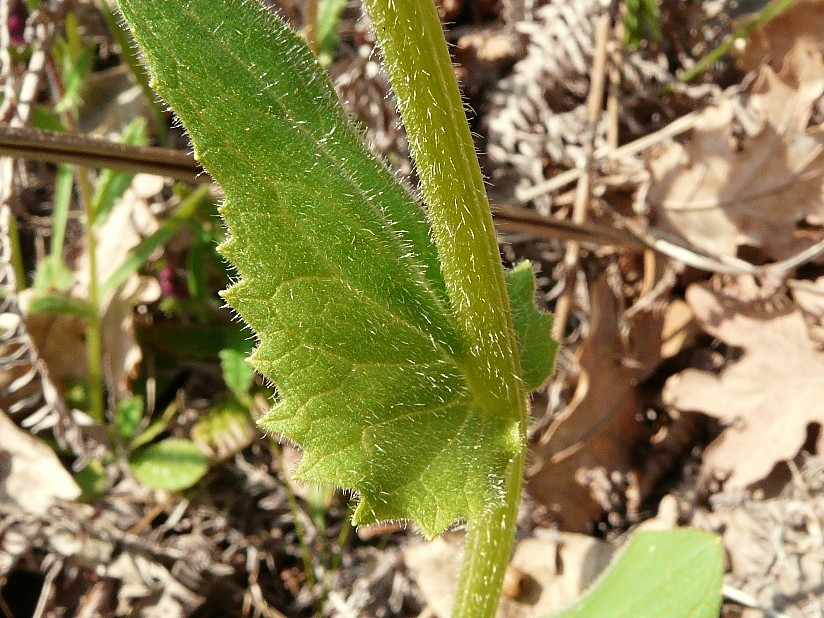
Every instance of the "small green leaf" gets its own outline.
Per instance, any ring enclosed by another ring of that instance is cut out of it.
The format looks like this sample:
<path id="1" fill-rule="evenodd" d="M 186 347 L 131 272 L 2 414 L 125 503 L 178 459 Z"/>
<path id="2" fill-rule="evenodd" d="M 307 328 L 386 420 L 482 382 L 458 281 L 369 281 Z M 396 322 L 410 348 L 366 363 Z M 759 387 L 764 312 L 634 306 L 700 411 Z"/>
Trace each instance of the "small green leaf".
<path id="1" fill-rule="evenodd" d="M 332 84 L 301 39 L 278 18 L 257 3 L 240 0 L 120 0 L 120 7 L 145 55 L 157 92 L 173 107 L 191 134 L 197 157 L 225 190 L 226 204 L 220 209 L 232 236 L 221 251 L 238 269 L 240 280 L 224 296 L 256 332 L 261 342 L 250 362 L 277 385 L 282 400 L 261 422 L 268 430 L 288 436 L 305 449 L 296 477 L 303 481 L 336 485 L 358 492 L 361 498 L 353 519 L 360 525 L 390 519 L 413 519 L 430 538 L 459 519 L 478 519 L 493 505 L 502 504 L 506 466 L 522 452 L 518 409 L 502 410 L 503 396 L 492 402 L 487 384 L 478 385 L 466 368 L 486 367 L 459 339 L 424 211 L 376 158 L 370 154 L 339 103 Z"/>
<path id="2" fill-rule="evenodd" d="M 535 280 L 531 265 L 528 261 L 524 261 L 506 275 L 507 289 L 511 305 L 514 326 L 518 336 L 519 350 L 523 381 L 528 391 L 538 389 L 551 374 L 554 366 L 558 345 L 551 335 L 553 316 L 537 310 L 534 300 L 535 288 Z"/>
<path id="3" fill-rule="evenodd" d="M 659 2 L 655 0 L 627 0 L 624 21 L 624 45 L 630 49 L 637 49 L 643 40 L 655 42 L 661 39 L 661 18 Z"/>
<path id="4" fill-rule="evenodd" d="M 693 529 L 678 529 L 668 531 L 640 532 L 633 535 L 624 550 L 602 578 L 574 605 L 550 618 L 717 618 L 722 599 L 723 559 L 720 539 L 716 535 Z"/>
<path id="5" fill-rule="evenodd" d="M 254 379 L 254 372 L 252 368 L 246 360 L 247 354 L 241 351 L 230 349 L 224 349 L 219 352 L 223 377 L 226 384 L 240 401 L 248 396 L 248 392 Z"/>
<path id="6" fill-rule="evenodd" d="M 178 412 L 177 405 L 173 403 L 166 407 L 160 416 L 151 422 L 147 428 L 132 438 L 130 448 L 136 450 L 150 443 L 167 430 L 170 424 Z"/>
<path id="7" fill-rule="evenodd" d="M 131 439 L 135 432 L 143 416 L 144 410 L 144 406 L 143 399 L 138 396 L 133 396 L 118 403 L 115 409 L 114 421 L 119 435 L 125 440 Z"/>
<path id="8" fill-rule="evenodd" d="M 35 270 L 34 283 L 34 288 L 40 292 L 54 291 L 60 294 L 65 293 L 70 289 L 73 282 L 73 273 L 61 260 L 53 259 L 49 258 L 39 261 Z M 57 310 L 53 311 L 45 309 L 39 309 L 36 311 L 58 313 L 63 311 Z"/>
<path id="9" fill-rule="evenodd" d="M 133 474 L 143 484 L 153 488 L 171 491 L 179 491 L 192 487 L 207 473 L 209 466 L 209 459 L 205 453 L 192 442 L 182 439 L 169 439 L 147 446 L 132 454 L 128 462 Z"/>
<path id="10" fill-rule="evenodd" d="M 320 63 L 324 66 L 328 66 L 334 58 L 339 39 L 338 32 L 341 16 L 347 5 L 347 0 L 319 0 L 318 4 L 317 19 L 318 56 Z"/>

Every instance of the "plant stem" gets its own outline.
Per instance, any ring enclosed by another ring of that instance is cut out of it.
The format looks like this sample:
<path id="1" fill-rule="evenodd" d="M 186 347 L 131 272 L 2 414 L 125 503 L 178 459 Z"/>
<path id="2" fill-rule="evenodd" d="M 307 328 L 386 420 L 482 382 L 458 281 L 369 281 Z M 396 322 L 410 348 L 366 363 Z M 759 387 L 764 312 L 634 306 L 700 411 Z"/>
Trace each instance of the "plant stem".
<path id="1" fill-rule="evenodd" d="M 292 514 L 294 519 L 295 531 L 298 541 L 306 579 L 306 584 L 310 591 L 314 588 L 316 582 L 311 554 L 311 550 L 306 541 L 306 537 L 303 525 L 301 521 L 301 509 L 296 495 L 293 488 L 288 479 L 289 474 L 284 464 L 282 447 L 274 437 L 270 435 L 269 440 L 276 458 L 280 471 L 283 476 L 283 485 Z"/>
<path id="2" fill-rule="evenodd" d="M 431 0 L 366 0 L 416 164 L 429 211 L 432 234 L 438 253 L 455 323 L 465 347 L 463 360 L 471 387 L 479 402 L 489 413 L 504 418 L 518 418 L 516 411 L 525 407 L 522 388 L 517 387 L 520 370 L 508 300 L 493 222 L 477 157 L 444 37 L 435 7 Z"/>
<path id="3" fill-rule="evenodd" d="M 316 57 L 319 51 L 318 44 L 318 0 L 307 0 L 306 8 L 305 31 L 304 29 L 307 44 Z"/>
<path id="4" fill-rule="evenodd" d="M 504 503 L 492 507 L 481 520 L 468 522 L 467 547 L 452 616 L 479 618 L 494 616 L 514 537 L 523 470 L 526 418 L 526 405 L 513 326 L 493 222 L 478 161 L 439 18 L 432 0 L 366 0 L 421 180 L 421 188 L 429 210 L 433 239 L 436 245 L 455 323 L 464 346 L 462 364 L 477 404 L 488 414 L 513 421 L 513 452 L 517 453 L 506 470 Z"/>
<path id="5" fill-rule="evenodd" d="M 506 482 L 507 491 L 505 503 L 494 509 L 482 520 L 468 523 L 464 551 L 464 556 L 457 590 L 453 605 L 452 618 L 495 617 L 503 580 L 509 560 L 514 540 L 520 499 L 520 491 L 524 472 L 525 450 L 518 456 L 508 467 Z"/>
<path id="6" fill-rule="evenodd" d="M 14 291 L 21 292 L 26 286 L 26 273 L 23 261 L 20 241 L 19 232 L 15 217 L 9 217 L 9 229 L 8 233 L 11 250 L 11 267 L 14 274 Z"/>
<path id="7" fill-rule="evenodd" d="M 96 421 L 103 422 L 105 413 L 102 362 L 102 338 L 100 308 L 100 300 L 97 263 L 97 234 L 94 224 L 96 214 L 93 210 L 93 194 L 89 180 L 87 167 L 78 166 L 76 170 L 79 192 L 84 207 L 87 241 L 87 247 L 89 258 L 89 287 L 87 300 L 89 309 L 86 325 L 86 349 L 89 381 L 90 415 Z"/>

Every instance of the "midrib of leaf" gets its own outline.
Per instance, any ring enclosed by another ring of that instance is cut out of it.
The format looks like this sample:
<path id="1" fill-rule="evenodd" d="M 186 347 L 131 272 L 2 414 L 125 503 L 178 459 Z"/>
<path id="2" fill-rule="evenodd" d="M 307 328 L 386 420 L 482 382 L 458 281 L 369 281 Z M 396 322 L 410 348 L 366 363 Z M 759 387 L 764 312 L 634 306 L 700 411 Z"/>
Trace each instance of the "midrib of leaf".
<path id="1" fill-rule="evenodd" d="M 297 441 L 305 450 L 299 474 L 307 481 L 331 483 L 359 491 L 362 497 L 355 517 L 360 524 L 386 519 L 415 519 L 427 536 L 433 536 L 460 518 L 475 519 L 500 501 L 507 464 L 520 449 L 517 419 L 490 413 L 486 401 L 476 401 L 460 363 L 467 353 L 455 332 L 438 263 L 422 210 L 365 149 L 340 109 L 330 81 L 312 62 L 300 40 L 253 2 L 230 0 L 122 0 L 121 6 L 147 56 L 159 94 L 173 106 L 192 135 L 196 153 L 226 191 L 227 204 L 221 209 L 232 236 L 221 250 L 239 268 L 240 280 L 225 296 L 261 338 L 252 363 L 277 384 L 283 400 L 266 418 L 264 425 Z"/>

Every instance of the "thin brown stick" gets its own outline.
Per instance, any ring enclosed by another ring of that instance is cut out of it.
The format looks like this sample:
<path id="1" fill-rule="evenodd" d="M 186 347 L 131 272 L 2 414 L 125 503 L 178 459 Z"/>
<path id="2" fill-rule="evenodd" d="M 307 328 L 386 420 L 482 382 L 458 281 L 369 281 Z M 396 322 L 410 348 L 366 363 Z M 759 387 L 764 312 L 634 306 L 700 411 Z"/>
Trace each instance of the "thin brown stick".
<path id="1" fill-rule="evenodd" d="M 139 173 L 154 174 L 193 183 L 211 182 L 209 177 L 200 173 L 201 168 L 191 155 L 171 149 L 135 146 L 76 135 L 18 127 L 0 126 L 0 155 L 39 161 L 68 163 L 95 168 L 108 168 Z"/>
<path id="2" fill-rule="evenodd" d="M 587 132 L 584 147 L 584 160 L 583 173 L 579 179 L 572 214 L 572 222 L 579 225 L 585 222 L 588 214 L 591 195 L 591 171 L 597 125 L 602 113 L 606 70 L 607 46 L 610 29 L 610 19 L 608 15 L 603 15 L 598 20 L 596 25 L 594 62 L 590 78 L 590 88 L 587 103 Z M 565 279 L 564 290 L 556 305 L 555 319 L 553 325 L 553 336 L 559 342 L 563 336 L 572 303 L 580 249 L 580 241 L 572 240 L 567 244 L 564 261 Z"/>
<path id="3" fill-rule="evenodd" d="M 500 232 L 523 233 L 549 240 L 572 240 L 594 246 L 616 246 L 631 250 L 649 249 L 695 268 L 711 272 L 731 274 L 757 274 L 767 271 L 787 271 L 816 257 L 824 251 L 822 244 L 818 243 L 790 258 L 777 263 L 757 266 L 736 258 L 712 256 L 662 237 L 652 229 L 642 229 L 625 218 L 617 217 L 617 227 L 587 222 L 578 223 L 545 216 L 532 210 L 510 205 L 495 205 L 494 212 L 496 227 Z M 116 169 L 138 173 L 154 174 L 193 183 L 209 183 L 210 179 L 191 155 L 171 149 L 144 147 L 116 143 L 104 140 L 25 128 L 11 128 L 0 124 L 0 155 L 11 155 L 36 160 L 82 164 L 91 167 Z M 688 114 L 655 134 L 651 134 L 617 149 L 624 154 L 637 152 L 668 137 L 687 130 L 694 125 L 695 116 Z M 614 153 L 605 155 L 611 158 L 618 156 Z M 580 174 L 580 169 L 570 171 Z"/>
<path id="4" fill-rule="evenodd" d="M 535 211 L 512 206 L 493 205 L 493 214 L 495 225 L 499 232 L 528 234 L 534 237 L 550 240 L 569 240 L 595 246 L 617 246 L 634 250 L 644 250 L 648 245 L 633 234 L 620 228 L 593 223 L 575 223 L 571 221 L 545 216 Z"/>
<path id="5" fill-rule="evenodd" d="M 494 212 L 496 227 L 500 232 L 523 233 L 550 240 L 574 240 L 594 246 L 616 246 L 631 250 L 650 249 L 693 267 L 712 272 L 735 274 L 754 274 L 768 270 L 788 270 L 819 255 L 822 250 L 820 243 L 786 261 L 764 266 L 755 266 L 739 259 L 710 256 L 656 235 L 653 230 L 640 229 L 627 219 L 619 218 L 617 227 L 587 222 L 580 223 L 544 216 L 534 211 L 512 205 L 495 205 Z M 183 152 L 164 148 L 149 148 L 111 142 L 105 140 L 23 128 L 11 128 L 0 124 L 0 155 L 14 155 L 29 159 L 80 164 L 92 167 L 116 169 L 138 173 L 154 174 L 193 183 L 206 183 L 211 181 L 192 156 Z M 691 117 L 685 117 L 666 128 L 663 134 L 649 135 L 618 150 L 638 151 L 665 137 L 689 128 L 692 124 Z"/>

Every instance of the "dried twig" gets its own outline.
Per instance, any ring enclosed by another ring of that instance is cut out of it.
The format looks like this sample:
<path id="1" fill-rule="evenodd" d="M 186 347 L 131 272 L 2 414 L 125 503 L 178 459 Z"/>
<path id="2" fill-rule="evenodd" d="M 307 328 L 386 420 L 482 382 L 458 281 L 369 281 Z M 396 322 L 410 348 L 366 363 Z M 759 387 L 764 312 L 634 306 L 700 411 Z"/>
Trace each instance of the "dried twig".
<path id="1" fill-rule="evenodd" d="M 74 164 L 89 167 L 108 168 L 137 173 L 153 174 L 193 183 L 207 183 L 212 180 L 202 172 L 193 156 L 180 151 L 164 148 L 135 146 L 76 135 L 19 127 L 15 128 L 0 126 L 0 154 L 33 160 Z"/>
<path id="2" fill-rule="evenodd" d="M 587 133 L 584 145 L 583 173 L 579 179 L 572 215 L 572 223 L 583 224 L 587 217 L 591 195 L 591 169 L 594 152 L 594 141 L 597 124 L 602 112 L 606 69 L 607 45 L 610 28 L 610 17 L 605 15 L 597 20 L 595 38 L 595 54 L 587 105 Z M 580 243 L 575 239 L 567 244 L 564 261 L 565 279 L 564 291 L 556 305 L 556 314 L 553 326 L 553 335 L 556 340 L 562 339 L 571 306 L 580 248 Z"/>
<path id="3" fill-rule="evenodd" d="M 711 272 L 731 274 L 755 274 L 767 270 L 787 270 L 813 259 L 824 250 L 819 243 L 790 259 L 766 266 L 755 266 L 742 260 L 709 256 L 699 251 L 667 239 L 653 229 L 644 230 L 625 218 L 616 215 L 618 226 L 609 226 L 593 223 L 578 223 L 545 216 L 531 210 L 515 206 L 495 205 L 494 212 L 496 225 L 500 232 L 524 233 L 550 240 L 576 240 L 584 244 L 600 246 L 616 246 L 633 250 L 650 249 L 693 267 Z M 201 173 L 198 163 L 191 155 L 171 149 L 142 147 L 116 143 L 105 140 L 24 128 L 0 127 L 0 154 L 10 155 L 37 160 L 71 163 L 158 175 L 195 183 L 210 183 L 208 175 Z M 693 128 L 697 116 L 690 113 L 657 132 L 625 145 L 612 153 L 595 153 L 594 158 L 607 158 L 611 160 L 637 153 L 663 140 Z M 577 168 L 556 176 L 565 184 L 580 177 L 583 171 Z"/>

